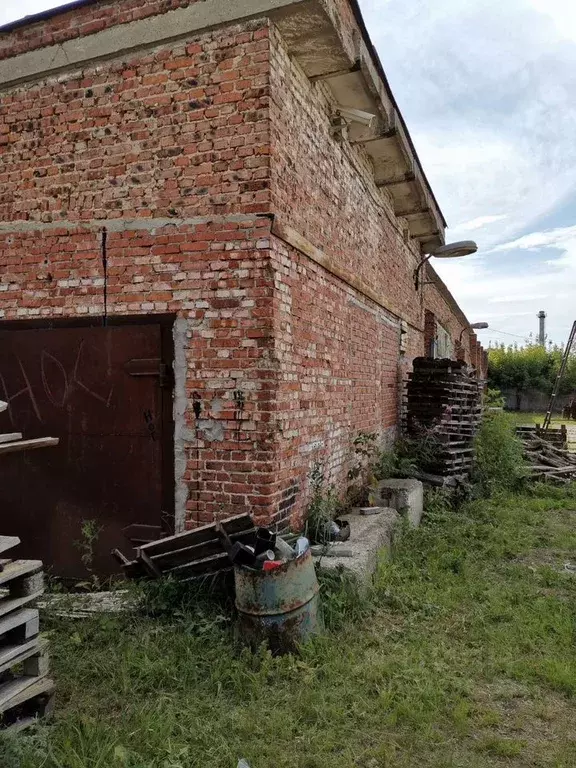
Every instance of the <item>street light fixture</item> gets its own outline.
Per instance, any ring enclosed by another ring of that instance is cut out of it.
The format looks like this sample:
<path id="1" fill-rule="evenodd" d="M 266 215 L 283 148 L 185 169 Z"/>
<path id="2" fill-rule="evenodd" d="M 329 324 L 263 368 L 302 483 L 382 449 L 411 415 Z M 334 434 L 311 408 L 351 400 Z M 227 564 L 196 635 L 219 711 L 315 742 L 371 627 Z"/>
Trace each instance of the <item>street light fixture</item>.
<path id="1" fill-rule="evenodd" d="M 477 244 L 473 241 L 460 241 L 439 247 L 434 251 L 426 255 L 420 262 L 414 271 L 414 282 L 415 288 L 418 292 L 420 285 L 420 273 L 422 268 L 432 257 L 437 258 L 458 258 L 473 254 L 477 252 L 478 248 Z"/>
<path id="2" fill-rule="evenodd" d="M 477 322 L 464 327 L 461 331 L 459 338 L 459 343 L 461 343 L 463 333 L 466 331 L 482 329 L 486 329 L 489 328 L 489 324 L 486 322 Z"/>

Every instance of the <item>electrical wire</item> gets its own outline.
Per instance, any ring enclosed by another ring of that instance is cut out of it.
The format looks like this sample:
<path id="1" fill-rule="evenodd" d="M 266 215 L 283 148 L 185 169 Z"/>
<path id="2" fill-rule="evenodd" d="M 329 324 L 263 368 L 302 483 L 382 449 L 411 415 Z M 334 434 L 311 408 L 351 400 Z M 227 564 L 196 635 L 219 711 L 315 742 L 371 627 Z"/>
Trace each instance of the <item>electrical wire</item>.
<path id="1" fill-rule="evenodd" d="M 512 336 L 519 338 L 526 339 L 528 338 L 528 334 L 522 335 L 517 334 L 496 329 L 490 328 L 490 331 L 496 333 Z"/>

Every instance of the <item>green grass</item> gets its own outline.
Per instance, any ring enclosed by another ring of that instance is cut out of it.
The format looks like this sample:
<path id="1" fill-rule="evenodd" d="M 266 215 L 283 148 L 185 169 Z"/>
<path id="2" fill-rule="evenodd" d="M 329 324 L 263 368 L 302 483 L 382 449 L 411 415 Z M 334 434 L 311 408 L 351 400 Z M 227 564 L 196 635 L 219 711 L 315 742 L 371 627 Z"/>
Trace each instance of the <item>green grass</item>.
<path id="1" fill-rule="evenodd" d="M 568 768 L 576 765 L 576 660 L 575 645 L 576 577 L 562 570 L 565 562 L 576 557 L 576 491 L 542 489 L 528 495 L 473 502 L 455 514 L 436 504 L 419 530 L 404 533 L 391 561 L 382 562 L 374 592 L 363 600 L 348 584 L 339 588 L 333 578 L 323 583 L 332 632 L 305 647 L 299 657 L 273 658 L 264 650 L 254 655 L 236 646 L 227 612 L 186 611 L 167 621 L 131 617 L 73 622 L 44 617 L 50 630 L 59 694 L 54 724 L 0 743 L 0 766 L 10 768 L 235 768 L 239 757 L 246 757 L 253 768 L 484 768 L 488 766 L 550 766 Z"/>
<path id="2" fill-rule="evenodd" d="M 506 411 L 514 420 L 518 426 L 537 424 L 542 425 L 545 417 L 545 413 L 532 413 L 526 412 Z M 564 419 L 556 415 L 552 417 L 551 426 L 557 427 L 563 424 L 569 426 L 571 425 L 576 426 L 576 421 Z"/>

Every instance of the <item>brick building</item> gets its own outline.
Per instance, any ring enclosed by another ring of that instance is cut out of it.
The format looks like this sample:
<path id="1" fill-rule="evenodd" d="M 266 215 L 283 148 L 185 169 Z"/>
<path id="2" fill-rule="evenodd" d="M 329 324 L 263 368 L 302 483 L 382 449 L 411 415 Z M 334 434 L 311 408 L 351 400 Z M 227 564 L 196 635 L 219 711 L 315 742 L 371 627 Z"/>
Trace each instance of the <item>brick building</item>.
<path id="1" fill-rule="evenodd" d="M 71 570 L 69 544 L 83 519 L 98 519 L 105 526 L 104 548 L 120 540 L 122 527 L 133 522 L 161 525 L 178 530 L 250 506 L 259 521 L 283 525 L 300 520 L 306 503 L 310 467 L 322 463 L 331 481 L 344 486 L 354 435 L 363 430 L 393 435 L 398 423 L 400 383 L 413 357 L 440 347 L 482 368 L 482 352 L 452 296 L 430 266 L 418 292 L 412 277 L 423 253 L 443 243 L 445 225 L 354 0 L 81 0 L 0 29 L 0 397 L 9 400 L 12 425 L 33 436 L 50 432 L 61 437 L 61 447 L 27 466 L 44 493 L 41 501 L 23 491 L 22 468 L 15 459 L 9 470 L 19 493 L 3 492 L 3 508 L 19 509 L 61 571 Z M 351 121 L 339 109 L 356 109 L 375 115 L 371 125 Z"/>

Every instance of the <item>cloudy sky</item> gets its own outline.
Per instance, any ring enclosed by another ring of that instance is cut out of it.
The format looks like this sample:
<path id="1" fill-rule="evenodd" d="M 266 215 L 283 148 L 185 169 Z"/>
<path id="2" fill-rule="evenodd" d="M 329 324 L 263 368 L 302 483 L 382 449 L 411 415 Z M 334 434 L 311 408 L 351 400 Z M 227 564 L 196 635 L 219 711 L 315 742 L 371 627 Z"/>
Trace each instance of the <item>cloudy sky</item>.
<path id="1" fill-rule="evenodd" d="M 472 321 L 489 321 L 491 329 L 479 333 L 483 343 L 520 341 L 537 328 L 536 313 L 543 308 L 548 314 L 548 337 L 558 343 L 566 339 L 576 314 L 576 81 L 576 2 L 571 0 L 360 0 L 368 26 L 433 188 L 450 226 L 448 240 L 475 239 L 481 247 L 476 257 L 434 264 Z M 49 0 L 0 0 L 0 24 L 60 4 Z"/>

